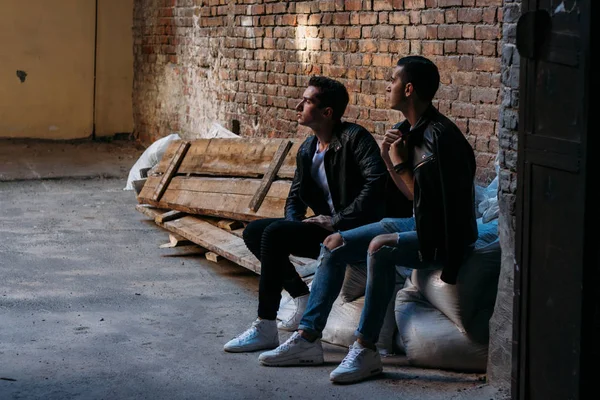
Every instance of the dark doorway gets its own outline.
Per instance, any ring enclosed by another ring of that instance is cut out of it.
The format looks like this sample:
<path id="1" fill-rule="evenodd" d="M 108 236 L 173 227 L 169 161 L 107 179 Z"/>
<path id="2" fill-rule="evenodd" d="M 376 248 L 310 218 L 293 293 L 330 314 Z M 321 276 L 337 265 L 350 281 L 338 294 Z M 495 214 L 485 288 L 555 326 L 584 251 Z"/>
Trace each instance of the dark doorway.
<path id="1" fill-rule="evenodd" d="M 519 156 L 517 216 L 517 256 L 515 272 L 515 294 L 513 368 L 513 399 L 528 400 L 583 399 L 587 374 L 592 372 L 587 366 L 597 353 L 596 336 L 598 322 L 598 295 L 594 293 L 598 283 L 598 245 L 592 242 L 592 228 L 598 221 L 597 205 L 591 202 L 593 158 L 589 157 L 596 141 L 591 130 L 589 100 L 592 94 L 590 49 L 592 13 L 592 0 L 523 0 L 522 15 L 518 25 L 517 46 L 521 56 L 519 142 Z"/>

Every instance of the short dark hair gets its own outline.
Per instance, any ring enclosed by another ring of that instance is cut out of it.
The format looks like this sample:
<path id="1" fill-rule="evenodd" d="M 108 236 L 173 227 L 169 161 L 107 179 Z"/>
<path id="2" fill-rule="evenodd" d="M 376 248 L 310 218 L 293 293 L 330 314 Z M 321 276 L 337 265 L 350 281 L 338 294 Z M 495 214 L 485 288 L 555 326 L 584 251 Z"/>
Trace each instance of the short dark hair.
<path id="1" fill-rule="evenodd" d="M 342 118 L 349 101 L 349 96 L 346 87 L 340 82 L 333 79 L 321 76 L 312 76 L 309 81 L 308 86 L 312 86 L 318 88 L 320 92 L 316 96 L 319 101 L 319 108 L 331 107 L 333 110 L 333 119 L 338 120 Z"/>
<path id="2" fill-rule="evenodd" d="M 437 66 L 430 60 L 421 56 L 409 56 L 401 58 L 397 63 L 397 66 L 403 67 L 402 73 L 403 75 L 403 81 L 406 83 L 412 83 L 417 94 L 421 100 L 429 102 L 433 99 L 439 87 L 440 77 Z"/>

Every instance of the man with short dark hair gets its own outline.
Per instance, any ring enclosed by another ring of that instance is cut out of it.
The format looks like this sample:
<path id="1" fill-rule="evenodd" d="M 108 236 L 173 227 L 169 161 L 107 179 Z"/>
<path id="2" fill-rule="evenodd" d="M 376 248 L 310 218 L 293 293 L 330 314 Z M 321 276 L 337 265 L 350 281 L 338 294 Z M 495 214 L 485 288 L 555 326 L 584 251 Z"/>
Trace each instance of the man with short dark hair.
<path id="1" fill-rule="evenodd" d="M 340 82 L 324 77 L 311 77 L 302 99 L 296 108 L 299 124 L 310 128 L 314 134 L 305 140 L 298 151 L 296 173 L 285 205 L 285 218 L 264 219 L 251 222 L 244 231 L 243 236 L 246 245 L 261 262 L 261 272 L 259 291 L 258 317 L 246 331 L 224 345 L 224 350 L 230 352 L 242 352 L 276 348 L 279 344 L 276 317 L 280 302 L 282 289 L 287 290 L 294 300 L 296 312 L 290 319 L 279 324 L 280 329 L 292 331 L 296 330 L 307 303 L 309 290 L 288 259 L 291 254 L 303 257 L 315 258 L 319 255 L 321 242 L 334 231 L 350 229 L 379 220 L 384 214 L 384 196 L 387 177 L 386 168 L 376 141 L 368 131 L 359 125 L 340 121 L 349 100 L 347 90 Z M 316 215 L 305 219 L 308 206 Z"/>
<path id="2" fill-rule="evenodd" d="M 388 305 L 392 297 L 395 285 L 396 265 L 412 268 L 442 268 L 441 280 L 451 284 L 455 284 L 459 268 L 472 249 L 477 236 L 474 202 L 474 181 L 476 165 L 472 148 L 457 126 L 433 107 L 432 100 L 439 86 L 439 72 L 434 63 L 420 55 L 401 58 L 392 73 L 392 79 L 386 90 L 391 108 L 402 112 L 407 119 L 386 132 L 381 152 L 391 178 L 400 190 L 414 204 L 414 216 L 410 218 L 387 218 L 379 222 L 329 235 L 324 242 L 306 310 L 296 331 L 285 343 L 274 350 L 261 354 L 258 360 L 264 365 L 273 366 L 314 364 L 323 362 L 323 353 L 320 338 L 333 304 L 341 290 L 347 264 L 362 265 L 367 269 L 367 283 L 364 306 L 356 333 L 357 339 L 342 362 L 330 375 L 331 381 L 347 383 L 359 381 L 382 372 L 382 364 L 376 345 Z"/>

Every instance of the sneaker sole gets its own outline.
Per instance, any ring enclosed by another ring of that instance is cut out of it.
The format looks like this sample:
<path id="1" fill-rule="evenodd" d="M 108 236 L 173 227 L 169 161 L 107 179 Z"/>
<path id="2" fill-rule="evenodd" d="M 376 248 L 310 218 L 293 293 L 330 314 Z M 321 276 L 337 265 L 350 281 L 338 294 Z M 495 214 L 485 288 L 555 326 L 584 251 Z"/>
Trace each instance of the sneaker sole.
<path id="1" fill-rule="evenodd" d="M 370 371 L 366 374 L 352 375 L 343 375 L 332 377 L 330 375 L 330 380 L 334 383 L 353 383 L 361 381 L 378 375 L 383 372 L 383 368 L 379 368 Z"/>
<path id="2" fill-rule="evenodd" d="M 279 345 L 279 343 L 275 343 L 271 345 L 260 346 L 248 347 L 242 347 L 224 348 L 223 350 L 226 352 L 232 353 L 236 353 L 253 352 L 261 350 L 271 350 L 277 348 Z"/>
<path id="3" fill-rule="evenodd" d="M 281 360 L 274 361 L 264 360 L 259 360 L 260 363 L 265 366 L 276 366 L 274 367 L 283 366 L 296 366 L 315 365 L 319 365 L 324 364 L 324 359 L 321 355 L 321 357 L 317 357 L 311 358 L 305 358 L 299 359 L 295 357 L 293 358 Z"/>
<path id="4" fill-rule="evenodd" d="M 261 364 L 268 367 L 285 367 L 305 365 L 321 365 L 325 363 L 325 360 L 321 359 L 304 359 L 298 360 L 298 359 L 279 361 L 274 362 L 266 361 L 260 361 Z"/>

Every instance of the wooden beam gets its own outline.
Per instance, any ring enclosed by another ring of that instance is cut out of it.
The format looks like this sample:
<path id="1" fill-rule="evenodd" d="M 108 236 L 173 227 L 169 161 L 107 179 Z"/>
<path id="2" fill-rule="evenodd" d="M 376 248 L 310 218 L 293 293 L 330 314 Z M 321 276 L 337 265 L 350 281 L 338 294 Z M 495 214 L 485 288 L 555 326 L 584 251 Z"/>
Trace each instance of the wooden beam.
<path id="1" fill-rule="evenodd" d="M 229 260 L 260 275 L 260 262 L 246 247 L 241 236 L 242 229 L 230 232 L 222 229 L 214 225 L 214 221 L 209 222 L 201 217 L 195 216 L 186 216 L 179 219 L 162 223 L 157 225 L 168 231 L 192 242 L 204 249 L 220 255 Z M 290 260 L 301 277 L 305 277 L 315 273 L 316 266 L 316 261 L 311 259 L 290 256 Z M 151 207 L 145 204 L 138 204 L 135 209 L 146 215 L 148 215 L 154 220 L 156 216 L 162 214 L 165 210 Z"/>
<path id="2" fill-rule="evenodd" d="M 264 176 L 258 189 L 250 202 L 249 207 L 251 210 L 256 212 L 260 207 L 272 184 L 292 145 L 292 141 L 281 142 L 267 171 Z"/>
<path id="3" fill-rule="evenodd" d="M 159 215 L 160 215 L 167 211 L 167 210 L 154 207 L 148 204 L 137 204 L 135 207 L 137 211 L 145 215 L 153 220 Z"/>
<path id="4" fill-rule="evenodd" d="M 255 212 L 248 207 L 249 203 L 261 184 L 259 179 L 190 177 L 175 176 L 160 201 L 155 201 L 150 197 L 154 192 L 153 188 L 157 185 L 158 177 L 149 177 L 144 189 L 138 198 L 138 202 L 149 204 L 155 207 L 181 211 L 191 214 L 196 214 L 243 221 L 250 221 L 262 218 L 272 218 L 283 217 L 285 202 L 292 182 L 280 180 L 273 182 L 259 210 Z"/>
<path id="5" fill-rule="evenodd" d="M 223 257 L 213 252 L 206 252 L 205 254 L 205 258 L 210 261 L 217 263 L 221 260 L 223 259 Z"/>
<path id="6" fill-rule="evenodd" d="M 257 273 L 260 273 L 260 263 L 256 257 L 247 249 L 242 239 L 207 222 L 199 218 L 191 216 L 187 216 L 177 220 L 167 222 L 162 226 L 168 230 L 176 233 L 214 253 L 218 254 L 240 265 Z"/>
<path id="7" fill-rule="evenodd" d="M 289 141 L 289 139 L 247 138 L 241 139 L 216 138 L 212 139 L 198 139 L 190 141 L 190 147 L 185 158 L 178 169 L 178 173 L 183 174 L 221 176 L 258 178 L 265 175 L 281 142 Z M 293 145 L 277 174 L 278 179 L 293 179 L 296 167 L 296 155 L 302 141 L 293 139 Z M 157 172 L 162 173 L 166 172 L 167 168 L 177 149 L 177 142 L 173 142 L 168 147 L 159 163 L 155 168 Z"/>
<path id="8" fill-rule="evenodd" d="M 162 224 L 162 223 L 177 219 L 187 215 L 185 212 L 174 210 L 172 210 L 165 213 L 159 215 L 155 217 L 155 222 L 158 224 Z"/>
<path id="9" fill-rule="evenodd" d="M 174 233 L 170 233 L 169 236 L 169 242 L 161 245 L 158 247 L 163 248 L 171 248 L 179 246 L 186 245 L 190 244 L 191 241 L 179 235 Z"/>
<path id="10" fill-rule="evenodd" d="M 176 173 L 186 153 L 190 146 L 190 143 L 187 141 L 182 141 L 179 146 L 176 152 L 171 160 L 169 165 L 166 171 L 163 175 L 159 184 L 155 189 L 153 195 L 152 200 L 159 201 L 162 196 L 167 188 L 171 180 Z"/>
<path id="11" fill-rule="evenodd" d="M 242 222 L 237 220 L 233 220 L 223 219 L 224 220 L 220 220 L 217 222 L 217 226 L 222 229 L 229 231 L 233 231 L 244 227 Z"/>

